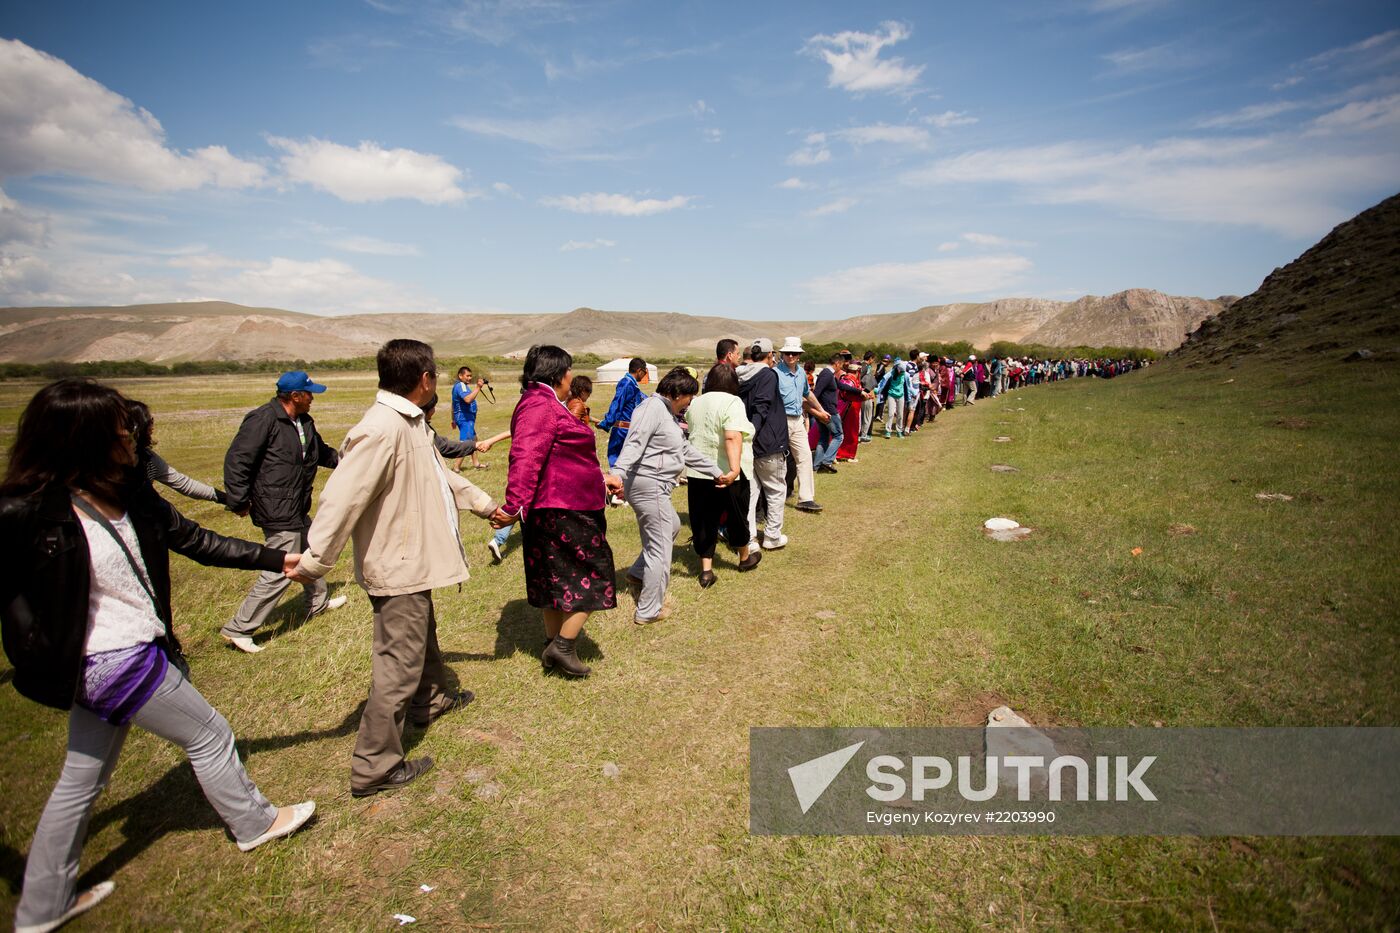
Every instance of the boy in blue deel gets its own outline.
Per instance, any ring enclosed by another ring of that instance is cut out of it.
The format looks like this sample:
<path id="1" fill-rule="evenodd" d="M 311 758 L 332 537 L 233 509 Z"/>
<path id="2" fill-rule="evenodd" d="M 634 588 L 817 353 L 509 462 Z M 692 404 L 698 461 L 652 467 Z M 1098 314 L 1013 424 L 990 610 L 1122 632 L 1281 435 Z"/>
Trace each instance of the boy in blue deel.
<path id="1" fill-rule="evenodd" d="M 649 373 L 646 361 L 639 357 L 630 360 L 627 374 L 618 381 L 612 402 L 605 416 L 597 425 L 598 429 L 609 433 L 607 457 L 610 470 L 614 466 L 626 439 L 632 415 L 637 405 L 647 397 L 640 386 L 649 382 Z"/>

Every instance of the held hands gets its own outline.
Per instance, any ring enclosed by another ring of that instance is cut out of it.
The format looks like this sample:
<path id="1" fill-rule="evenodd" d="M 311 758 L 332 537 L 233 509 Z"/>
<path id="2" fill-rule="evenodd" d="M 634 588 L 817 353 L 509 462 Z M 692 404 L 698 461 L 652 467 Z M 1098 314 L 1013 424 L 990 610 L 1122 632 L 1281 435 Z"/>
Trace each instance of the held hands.
<path id="1" fill-rule="evenodd" d="M 499 507 L 488 520 L 494 529 L 498 530 L 510 526 L 517 520 L 518 516 L 512 516 L 505 512 L 503 508 Z"/>
<path id="2" fill-rule="evenodd" d="M 715 478 L 715 487 L 722 488 L 731 485 L 737 481 L 740 471 L 733 468 L 730 472 Z"/>
<path id="3" fill-rule="evenodd" d="M 624 484 L 621 478 L 611 474 L 605 474 L 604 478 L 606 490 L 610 494 L 624 499 Z"/>
<path id="4" fill-rule="evenodd" d="M 491 449 L 492 443 L 491 441 L 485 441 L 483 442 L 478 442 L 476 446 L 476 451 L 479 453 L 486 453 Z"/>
<path id="5" fill-rule="evenodd" d="M 314 583 L 315 579 L 300 573 L 298 569 L 302 554 L 297 553 L 286 553 L 284 557 L 284 576 L 294 582 L 306 585 Z"/>

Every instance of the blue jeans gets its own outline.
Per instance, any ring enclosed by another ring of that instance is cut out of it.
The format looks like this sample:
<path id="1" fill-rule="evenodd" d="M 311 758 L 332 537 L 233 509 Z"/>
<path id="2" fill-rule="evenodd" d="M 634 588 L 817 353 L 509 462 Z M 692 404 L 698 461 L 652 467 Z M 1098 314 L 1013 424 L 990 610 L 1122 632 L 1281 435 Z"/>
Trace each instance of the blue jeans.
<path id="1" fill-rule="evenodd" d="M 493 538 L 498 547 L 503 547 L 515 525 L 512 524 L 496 530 L 493 536 Z"/>
<path id="2" fill-rule="evenodd" d="M 813 453 L 813 459 L 814 467 L 833 465 L 844 436 L 844 428 L 841 420 L 837 415 L 832 415 L 826 424 L 818 424 L 818 446 Z"/>

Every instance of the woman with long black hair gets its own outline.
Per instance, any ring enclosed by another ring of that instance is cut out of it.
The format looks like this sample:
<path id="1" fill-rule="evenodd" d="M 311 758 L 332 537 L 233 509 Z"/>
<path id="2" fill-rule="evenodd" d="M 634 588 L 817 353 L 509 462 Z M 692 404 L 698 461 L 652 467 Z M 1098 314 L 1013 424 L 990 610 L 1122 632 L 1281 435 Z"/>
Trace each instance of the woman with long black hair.
<path id="1" fill-rule="evenodd" d="M 115 390 L 88 380 L 62 380 L 41 388 L 22 414 L 0 495 L 0 629 L 19 693 L 42 704 L 69 711 L 68 751 L 63 769 L 35 830 L 16 916 L 16 930 L 31 933 L 51 930 L 91 908 L 113 890 L 109 880 L 76 894 L 79 860 L 91 810 L 116 765 L 128 729 L 133 723 L 184 748 L 206 795 L 245 852 L 299 828 L 315 811 L 312 801 L 278 809 L 267 801 L 245 773 L 228 723 L 191 684 L 171 623 L 169 550 L 208 565 L 292 572 L 300 558 L 245 541 L 222 537 L 179 515 L 136 470 L 137 457 L 128 402 Z"/>
<path id="2" fill-rule="evenodd" d="M 210 485 L 194 479 L 175 469 L 153 449 L 156 444 L 155 417 L 144 401 L 128 400 L 127 405 L 131 420 L 130 431 L 134 438 L 137 454 L 137 470 L 153 482 L 159 482 L 188 498 L 216 502 L 223 504 L 226 500 L 223 492 Z"/>

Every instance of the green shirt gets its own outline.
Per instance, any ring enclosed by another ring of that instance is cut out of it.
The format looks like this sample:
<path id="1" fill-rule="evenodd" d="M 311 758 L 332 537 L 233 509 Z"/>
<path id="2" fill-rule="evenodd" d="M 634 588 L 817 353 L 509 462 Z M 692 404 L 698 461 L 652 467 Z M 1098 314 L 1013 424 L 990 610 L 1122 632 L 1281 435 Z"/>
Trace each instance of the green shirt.
<path id="1" fill-rule="evenodd" d="M 747 417 L 743 402 L 737 396 L 722 392 L 709 392 L 696 397 L 689 406 L 685 418 L 689 428 L 689 440 L 694 447 L 715 462 L 726 474 L 731 470 L 724 442 L 725 431 L 739 431 L 743 434 L 740 470 L 744 476 L 753 480 L 753 462 L 752 441 L 755 429 Z M 693 478 L 713 478 L 694 470 L 687 470 L 687 476 Z"/>

